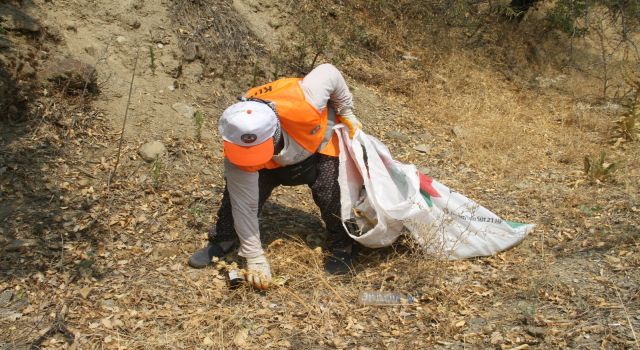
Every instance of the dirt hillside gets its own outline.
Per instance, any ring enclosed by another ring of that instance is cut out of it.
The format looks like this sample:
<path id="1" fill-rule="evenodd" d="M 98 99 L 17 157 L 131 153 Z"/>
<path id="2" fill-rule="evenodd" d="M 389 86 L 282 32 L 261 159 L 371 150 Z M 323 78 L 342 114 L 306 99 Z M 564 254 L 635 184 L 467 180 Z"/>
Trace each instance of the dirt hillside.
<path id="1" fill-rule="evenodd" d="M 534 11 L 520 24 L 504 21 L 489 25 L 453 8 L 442 14 L 436 5 L 412 7 L 416 2 L 200 0 L 55 1 L 0 1 L 0 261 L 0 348 L 92 349 L 96 348 L 333 349 L 525 349 L 529 348 L 616 349 L 638 348 L 639 312 L 640 158 L 639 141 L 622 136 L 617 121 L 633 112 L 622 102 L 630 86 L 614 72 L 623 72 L 624 60 L 617 67 L 612 53 L 610 82 L 604 92 L 592 36 L 575 44 L 553 30 L 540 35 Z M 509 220 L 537 224 L 535 231 L 519 246 L 493 256 L 459 261 L 439 261 L 421 252 L 405 237 L 388 249 L 361 249 L 353 275 L 332 278 L 322 271 L 324 228 L 307 187 L 278 188 L 265 206 L 260 224 L 263 239 L 278 285 L 264 294 L 246 287 L 230 289 L 221 265 L 196 271 L 185 264 L 191 252 L 206 244 L 206 233 L 215 220 L 224 186 L 217 120 L 222 110 L 247 88 L 281 76 L 297 76 L 326 61 L 342 70 L 354 95 L 356 111 L 367 132 L 381 139 L 394 155 Z M 415 304 L 380 307 L 357 304 L 358 293 L 371 290 L 392 291 L 418 296 Z M 584 161 L 601 166 L 584 170 Z M 570 44 L 576 59 L 568 64 Z M 615 163 L 616 171 L 602 170 Z"/>

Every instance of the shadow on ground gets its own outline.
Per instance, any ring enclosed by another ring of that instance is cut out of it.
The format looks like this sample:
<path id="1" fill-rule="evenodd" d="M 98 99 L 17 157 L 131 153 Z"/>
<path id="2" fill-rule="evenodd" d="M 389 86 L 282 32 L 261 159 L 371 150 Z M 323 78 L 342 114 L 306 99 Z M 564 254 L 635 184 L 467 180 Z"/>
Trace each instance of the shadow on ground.
<path id="1" fill-rule="evenodd" d="M 17 73 L 0 60 L 0 282 L 18 276 L 28 275 L 35 271 L 44 271 L 62 265 L 61 255 L 64 243 L 71 240 L 95 240 L 95 238 L 73 229 L 72 218 L 79 213 L 85 212 L 92 206 L 85 199 L 73 196 L 66 190 L 76 157 L 74 147 L 79 142 L 71 137 L 79 132 L 79 124 L 65 125 L 60 120 L 71 115 L 76 116 L 86 108 L 86 104 L 74 104 L 77 100 L 65 105 L 57 97 L 38 98 L 37 91 L 42 86 L 35 76 L 26 77 Z M 4 47 L 0 52 L 3 57 L 14 57 L 17 50 L 31 50 L 31 47 Z"/>

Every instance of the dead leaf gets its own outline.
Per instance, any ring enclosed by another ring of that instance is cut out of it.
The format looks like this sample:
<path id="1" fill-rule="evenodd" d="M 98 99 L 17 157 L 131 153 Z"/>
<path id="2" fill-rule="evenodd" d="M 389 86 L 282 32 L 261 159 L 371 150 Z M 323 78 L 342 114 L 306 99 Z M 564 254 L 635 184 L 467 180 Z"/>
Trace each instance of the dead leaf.
<path id="1" fill-rule="evenodd" d="M 122 321 L 118 319 L 114 319 L 112 322 L 112 326 L 115 327 L 123 327 L 124 325 L 124 323 Z"/>
<path id="2" fill-rule="evenodd" d="M 113 327 L 112 322 L 107 318 L 105 318 L 100 321 L 103 326 L 108 329 L 112 329 Z"/>
<path id="3" fill-rule="evenodd" d="M 334 337 L 332 340 L 333 343 L 336 348 L 344 348 L 346 345 L 346 343 L 342 338 L 338 337 Z"/>
<path id="4" fill-rule="evenodd" d="M 23 311 L 22 309 L 22 313 L 26 315 L 27 314 L 31 313 L 31 312 L 35 311 L 34 307 L 31 305 L 27 306 Z"/>
<path id="5" fill-rule="evenodd" d="M 239 347 L 242 348 L 246 347 L 248 345 L 247 341 L 248 333 L 248 329 L 244 328 L 241 328 L 236 334 L 234 338 L 234 344 Z"/>
<path id="6" fill-rule="evenodd" d="M 208 336 L 203 339 L 203 345 L 207 346 L 211 346 L 215 344 L 214 343 L 213 340 L 209 337 Z"/>
<path id="7" fill-rule="evenodd" d="M 89 287 L 85 287 L 81 289 L 78 292 L 83 299 L 87 299 L 92 289 Z"/>

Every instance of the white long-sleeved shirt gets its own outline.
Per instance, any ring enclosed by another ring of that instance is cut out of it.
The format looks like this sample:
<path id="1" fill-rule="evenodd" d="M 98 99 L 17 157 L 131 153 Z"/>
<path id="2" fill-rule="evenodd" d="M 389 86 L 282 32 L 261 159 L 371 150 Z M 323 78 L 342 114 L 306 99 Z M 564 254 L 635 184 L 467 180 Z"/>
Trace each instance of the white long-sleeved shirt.
<path id="1" fill-rule="evenodd" d="M 254 257 L 263 254 L 259 230 L 258 213 L 259 187 L 259 172 L 248 172 L 240 169 L 225 159 L 225 175 L 231 202 L 235 229 L 240 239 L 239 255 L 248 258 Z M 338 114 L 349 114 L 353 107 L 352 96 L 342 75 L 333 65 L 324 64 L 317 67 L 304 77 L 300 84 L 307 101 L 319 111 L 330 106 Z M 312 155 L 298 144 L 282 129 L 282 135 L 284 142 L 284 147 L 279 153 L 273 157 L 274 161 L 283 166 L 299 163 Z M 331 136 L 332 130 L 325 135 L 326 141 Z M 329 130 L 334 125 L 328 125 Z"/>

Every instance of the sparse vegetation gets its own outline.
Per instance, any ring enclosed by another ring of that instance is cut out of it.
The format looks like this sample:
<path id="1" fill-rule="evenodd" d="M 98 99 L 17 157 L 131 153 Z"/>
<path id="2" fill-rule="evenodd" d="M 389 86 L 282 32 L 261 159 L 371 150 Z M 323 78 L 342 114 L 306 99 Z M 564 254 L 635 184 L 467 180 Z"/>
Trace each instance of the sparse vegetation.
<path id="1" fill-rule="evenodd" d="M 630 84 L 634 89 L 633 96 L 628 105 L 626 113 L 619 122 L 620 133 L 623 139 L 630 141 L 636 141 L 640 136 L 640 82 L 631 81 Z"/>
<path id="2" fill-rule="evenodd" d="M 196 202 L 190 206 L 187 210 L 189 214 L 189 221 L 190 225 L 196 229 L 203 229 L 207 222 L 206 218 L 206 214 L 207 210 L 203 204 Z"/>
<path id="3" fill-rule="evenodd" d="M 156 64 L 155 54 L 153 45 L 149 45 L 148 55 L 149 57 L 149 67 L 153 75 L 155 75 L 155 71 L 157 67 Z"/>
<path id="4" fill-rule="evenodd" d="M 93 53 L 92 47 L 108 47 L 108 64 L 98 63 L 99 105 L 91 106 L 92 94 L 81 104 L 71 96 L 59 95 L 36 76 L 13 79 L 21 90 L 32 79 L 34 94 L 1 102 L 30 115 L 22 122 L 0 126 L 0 346 L 56 348 L 421 349 L 638 348 L 640 264 L 638 238 L 640 150 L 632 135 L 638 136 L 637 73 L 637 31 L 631 1 L 586 2 L 586 11 L 574 11 L 581 3 L 560 0 L 517 12 L 507 2 L 469 1 L 264 1 L 178 0 L 170 3 L 135 1 L 119 3 L 109 0 L 82 7 L 74 2 L 48 2 L 46 18 L 66 19 L 72 10 L 75 18 L 60 32 L 71 45 L 57 45 L 45 37 L 6 32 L 14 48 L 2 51 L 8 76 L 17 71 L 12 62 L 29 61 L 38 72 L 56 51 L 81 56 Z M 278 283 L 263 295 L 245 287 L 228 288 L 223 261 L 211 268 L 195 270 L 185 264 L 190 253 L 204 245 L 225 188 L 221 144 L 214 127 L 203 139 L 201 118 L 217 116 L 251 83 L 305 73 L 316 61 L 337 63 L 353 90 L 356 111 L 367 132 L 381 139 L 399 161 L 413 164 L 509 220 L 536 223 L 536 229 L 520 245 L 490 257 L 452 261 L 425 254 L 408 236 L 384 249 L 360 249 L 354 276 L 335 278 L 323 273 L 323 226 L 306 187 L 278 187 L 263 209 L 260 224 L 264 245 Z M 149 42 L 148 31 L 93 25 L 134 15 L 143 27 L 155 28 L 151 42 L 168 44 L 141 49 L 157 67 L 136 80 L 134 42 Z M 415 305 L 380 307 L 357 305 L 358 292 L 372 290 L 420 295 Z M 146 164 L 137 154 L 138 146 L 152 139 L 161 139 L 169 155 Z M 251 32 L 256 28 L 291 40 L 265 43 Z M 195 115 L 177 115 L 173 103 L 199 107 Z M 566 7 L 555 25 L 549 20 L 553 4 Z M 189 60 L 173 50 L 195 46 L 199 49 Z M 76 335 L 73 339 L 47 329 L 65 329 Z M 103 41 L 120 35 L 127 40 L 111 43 Z M 598 18 L 603 19 L 600 38 L 595 30 Z M 176 91 L 167 91 L 167 82 L 175 82 Z M 617 130 L 611 122 L 625 116 Z M 131 90 L 130 103 L 123 100 Z"/>
<path id="5" fill-rule="evenodd" d="M 307 73 L 318 64 L 321 57 L 326 60 L 330 54 L 329 49 L 333 45 L 330 24 L 320 19 L 314 17 L 310 14 L 306 14 L 296 22 L 300 30 L 290 37 L 279 44 L 280 55 L 274 55 L 272 63 L 274 67 L 272 77 L 285 73 L 296 75 L 303 75 Z"/>
<path id="6" fill-rule="evenodd" d="M 639 121 L 637 114 L 629 114 L 623 117 L 620 123 L 621 134 L 626 140 L 633 141 L 637 140 L 640 133 L 638 125 L 639 124 L 638 119 Z"/>
<path id="7" fill-rule="evenodd" d="M 160 156 L 156 156 L 156 158 L 153 162 L 151 168 L 151 174 L 152 184 L 155 189 L 158 189 L 161 183 L 164 169 L 164 162 L 163 162 L 161 157 Z"/>
<path id="8" fill-rule="evenodd" d="M 202 111 L 201 110 L 197 110 L 194 114 L 193 119 L 194 117 L 195 137 L 197 142 L 201 142 L 202 138 L 202 129 L 204 122 L 204 115 Z"/>
<path id="9" fill-rule="evenodd" d="M 587 177 L 591 182 L 602 181 L 606 180 L 617 168 L 617 163 L 609 163 L 605 162 L 605 152 L 606 151 L 602 150 L 598 158 L 592 158 L 589 156 L 585 156 L 584 161 L 584 172 Z"/>

